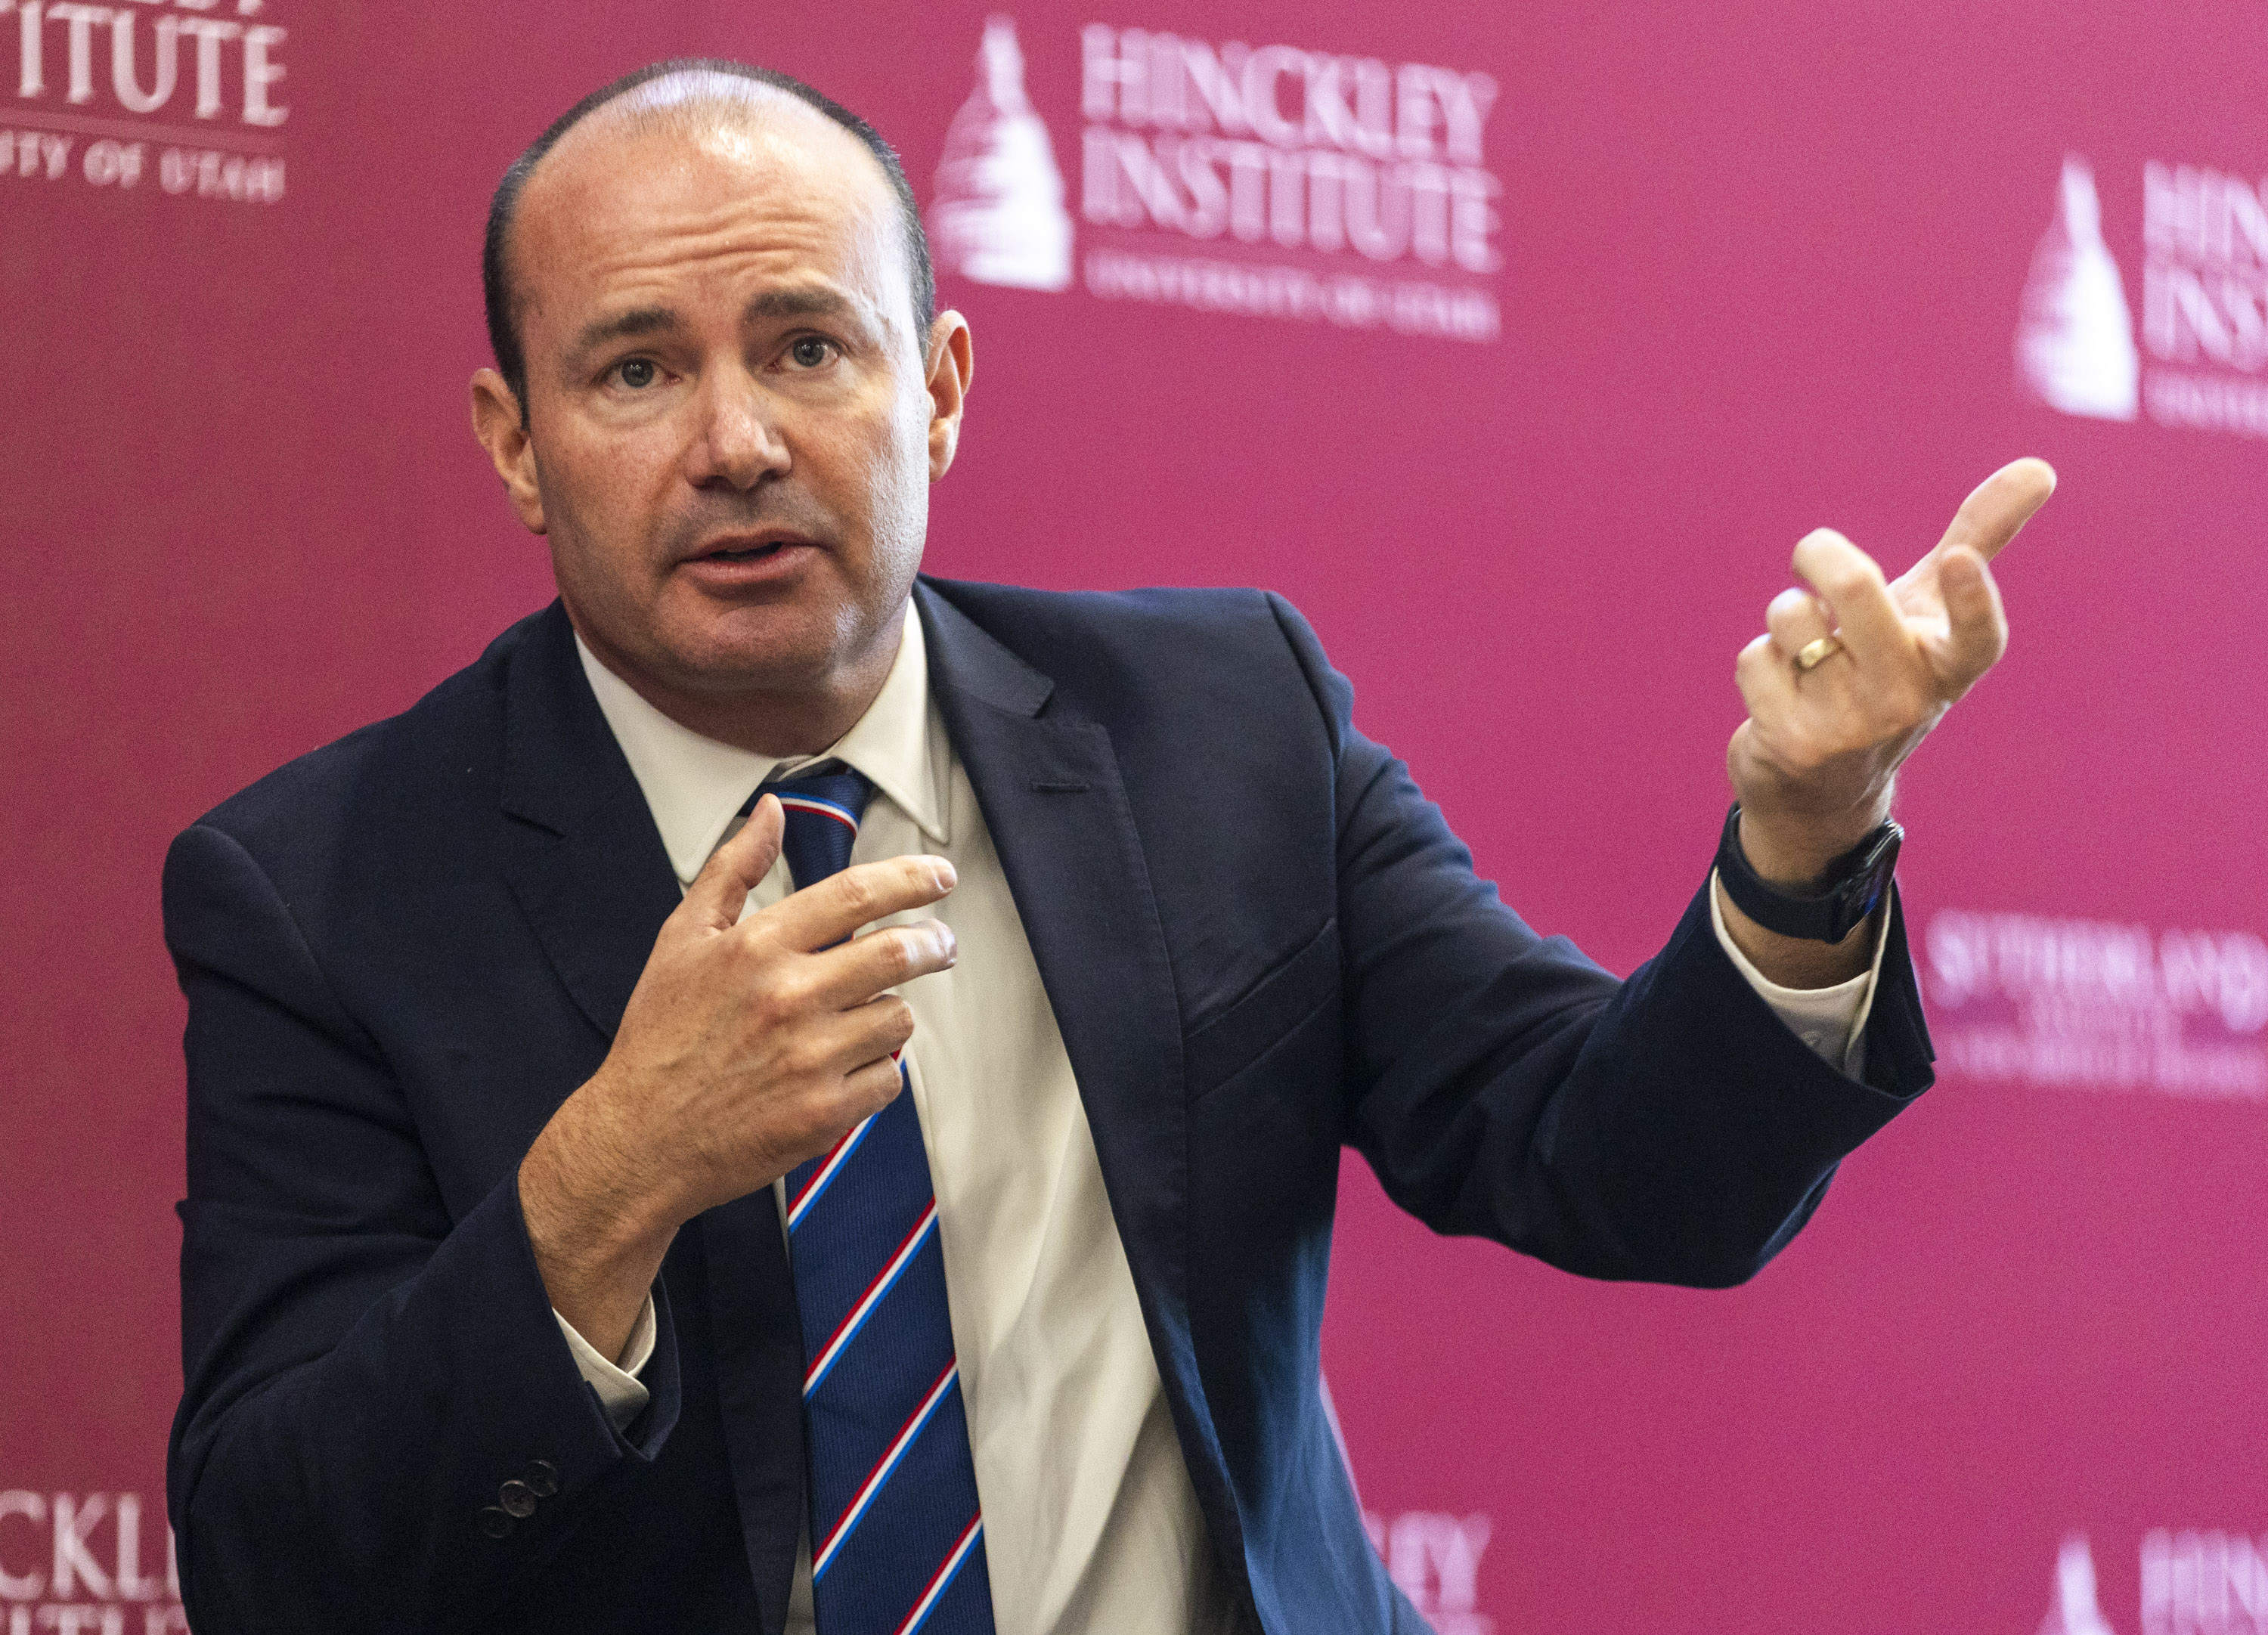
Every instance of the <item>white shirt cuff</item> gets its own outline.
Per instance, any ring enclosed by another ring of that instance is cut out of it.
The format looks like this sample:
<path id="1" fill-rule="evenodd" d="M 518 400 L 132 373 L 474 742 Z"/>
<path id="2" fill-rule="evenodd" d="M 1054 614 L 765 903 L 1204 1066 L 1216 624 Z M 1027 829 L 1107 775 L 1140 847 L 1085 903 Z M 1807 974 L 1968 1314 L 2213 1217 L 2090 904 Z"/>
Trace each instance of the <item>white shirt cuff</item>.
<path id="1" fill-rule="evenodd" d="M 1895 899 L 1887 902 L 1877 920 L 1875 946 L 1868 970 L 1841 983 L 1820 989 L 1791 989 L 1773 983 L 1758 970 L 1734 941 L 1724 919 L 1715 874 L 1712 871 L 1710 895 L 1712 924 L 1718 941 L 1742 976 L 1798 1038 L 1830 1065 L 1854 1079 L 1862 1075 L 1865 1064 L 1864 1027 L 1872 1005 L 1888 939 L 1889 915 L 1895 911 Z"/>
<path id="2" fill-rule="evenodd" d="M 650 1359 L 655 1344 L 656 1325 L 654 1301 L 649 1293 L 618 1363 L 608 1360 L 561 1315 L 554 1313 L 582 1377 L 593 1388 L 616 1430 L 622 1430 L 636 1418 L 650 1400 L 650 1390 L 636 1377 Z"/>

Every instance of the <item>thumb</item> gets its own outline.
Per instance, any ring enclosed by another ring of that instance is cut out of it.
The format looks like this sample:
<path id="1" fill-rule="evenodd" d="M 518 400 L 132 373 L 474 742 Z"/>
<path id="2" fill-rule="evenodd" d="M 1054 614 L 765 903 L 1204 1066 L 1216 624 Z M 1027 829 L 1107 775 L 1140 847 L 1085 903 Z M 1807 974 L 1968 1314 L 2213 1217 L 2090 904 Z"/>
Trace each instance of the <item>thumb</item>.
<path id="1" fill-rule="evenodd" d="M 2007 640 L 2007 623 L 1998 589 L 1980 552 L 1963 544 L 1947 549 L 1940 563 L 1939 580 L 1947 615 L 1947 626 L 1936 667 L 1950 696 L 1958 698 L 2003 654 Z"/>
<path id="2" fill-rule="evenodd" d="M 688 889 L 683 908 L 696 924 L 718 931 L 728 930 L 738 923 L 747 895 L 768 874 L 779 853 L 784 824 L 784 811 L 777 797 L 768 794 L 759 800 L 747 822 L 713 852 Z"/>
<path id="3" fill-rule="evenodd" d="M 1991 562 L 2056 490 L 2057 473 L 2043 460 L 2029 457 L 2008 463 L 1984 481 L 1966 497 L 1933 553 L 1941 562 L 1953 551 L 1964 547 L 1974 551 L 1981 562 Z"/>

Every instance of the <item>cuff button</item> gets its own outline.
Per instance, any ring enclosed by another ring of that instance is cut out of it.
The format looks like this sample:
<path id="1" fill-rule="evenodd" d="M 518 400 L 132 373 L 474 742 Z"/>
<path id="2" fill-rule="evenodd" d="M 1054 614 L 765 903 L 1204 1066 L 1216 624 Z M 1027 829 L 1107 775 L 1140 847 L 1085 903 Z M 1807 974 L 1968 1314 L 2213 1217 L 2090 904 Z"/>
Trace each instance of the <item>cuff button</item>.
<path id="1" fill-rule="evenodd" d="M 487 1506 L 479 1511 L 480 1529 L 490 1538 L 503 1539 L 512 1531 L 515 1524 L 513 1516 L 497 1506 Z"/>
<path id="2" fill-rule="evenodd" d="M 534 1513 L 537 1506 L 537 1497 L 526 1483 L 516 1479 L 504 1481 L 499 1491 L 499 1503 L 503 1510 L 509 1517 L 523 1519 Z"/>
<path id="3" fill-rule="evenodd" d="M 547 1461 L 538 1460 L 531 1462 L 524 1477 L 526 1486 L 539 1499 L 551 1498 L 559 1491 L 558 1472 L 555 1465 Z"/>

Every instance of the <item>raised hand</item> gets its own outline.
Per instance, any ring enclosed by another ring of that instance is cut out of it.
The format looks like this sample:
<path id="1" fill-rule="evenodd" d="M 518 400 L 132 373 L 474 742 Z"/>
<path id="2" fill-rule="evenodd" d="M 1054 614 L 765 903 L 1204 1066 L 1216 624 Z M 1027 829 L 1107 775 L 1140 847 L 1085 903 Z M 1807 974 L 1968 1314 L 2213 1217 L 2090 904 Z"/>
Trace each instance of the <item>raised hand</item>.
<path id="1" fill-rule="evenodd" d="M 522 1163 L 519 1187 L 531 1243 L 554 1307 L 605 1355 L 619 1352 L 677 1226 L 702 1211 L 763 1188 L 894 1098 L 901 1082 L 891 1057 L 912 1035 L 911 1013 L 888 989 L 954 963 L 952 932 L 937 920 L 847 938 L 875 920 L 937 902 L 954 887 L 954 869 L 942 858 L 912 857 L 850 867 L 742 920 L 741 906 L 777 859 L 784 822 L 777 799 L 766 796 L 739 834 L 718 849 L 660 932 L 604 1064 L 555 1113 Z"/>
<path id="2" fill-rule="evenodd" d="M 1766 609 L 1767 631 L 1742 652 L 1735 674 L 1749 713 L 1727 748 L 1728 770 L 1742 807 L 1742 844 L 1753 867 L 1765 879 L 1799 888 L 1814 881 L 1888 816 L 1896 773 L 1925 735 L 2002 654 L 2008 633 L 2000 598 L 1987 564 L 2053 492 L 2056 475 L 2043 461 L 2025 458 L 2000 468 L 1967 497 L 1940 542 L 1894 583 L 1867 554 L 1832 529 L 1817 529 L 1797 544 L 1793 571 L 1809 587 L 1784 590 Z M 1749 952 L 1773 939 L 1734 913 L 1734 935 Z"/>

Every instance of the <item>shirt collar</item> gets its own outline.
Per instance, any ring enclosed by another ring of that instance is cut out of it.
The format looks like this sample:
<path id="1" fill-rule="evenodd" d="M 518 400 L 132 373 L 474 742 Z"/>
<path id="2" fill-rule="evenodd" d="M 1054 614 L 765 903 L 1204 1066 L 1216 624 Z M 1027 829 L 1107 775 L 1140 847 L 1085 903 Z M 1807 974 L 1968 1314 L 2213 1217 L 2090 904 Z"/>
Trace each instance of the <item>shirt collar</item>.
<path id="1" fill-rule="evenodd" d="M 646 799 L 675 874 L 681 884 L 689 884 L 732 826 L 742 803 L 776 769 L 793 770 L 822 758 L 838 759 L 865 775 L 937 845 L 949 844 L 944 783 L 950 757 L 941 724 L 930 706 L 924 637 L 919 619 L 909 602 L 898 652 L 882 688 L 859 720 L 822 755 L 779 760 L 747 751 L 695 733 L 661 712 L 597 659 L 578 634 L 577 652 L 597 701 Z"/>

